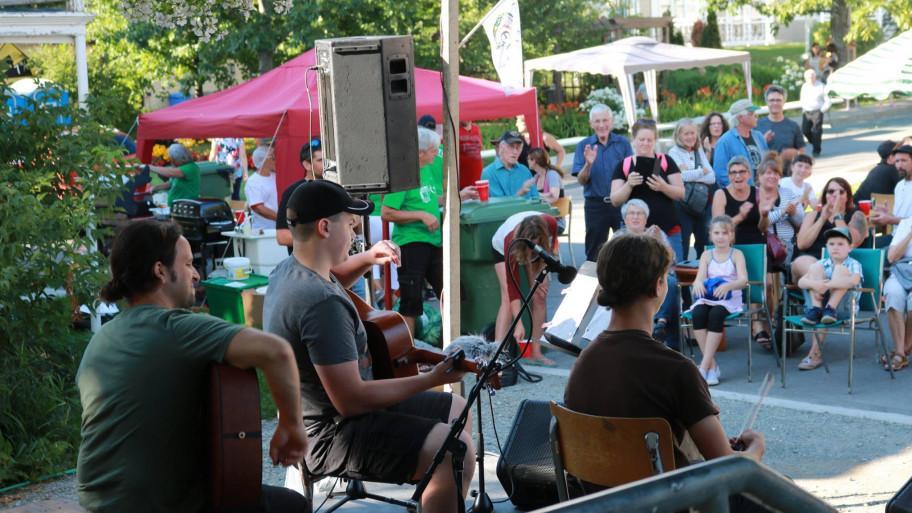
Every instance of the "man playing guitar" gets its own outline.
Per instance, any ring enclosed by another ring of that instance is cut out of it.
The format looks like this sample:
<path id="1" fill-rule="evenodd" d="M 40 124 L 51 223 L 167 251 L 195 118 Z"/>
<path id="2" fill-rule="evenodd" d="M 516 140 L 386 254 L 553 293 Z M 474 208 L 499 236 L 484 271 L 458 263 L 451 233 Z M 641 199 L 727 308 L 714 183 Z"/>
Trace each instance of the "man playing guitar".
<path id="1" fill-rule="evenodd" d="M 396 483 L 419 481 L 448 432 L 448 422 L 457 417 L 465 403 L 461 397 L 428 389 L 462 379 L 449 360 L 436 365 L 431 372 L 408 377 L 372 380 L 372 363 L 367 343 L 367 334 L 356 309 L 344 289 L 372 265 L 398 261 L 397 247 L 386 242 L 374 246 L 365 258 L 346 263 L 358 217 L 374 210 L 372 202 L 354 199 L 339 185 L 326 181 L 311 181 L 298 186 L 288 203 L 287 216 L 293 239 L 293 253 L 272 272 L 264 306 L 264 328 L 292 342 L 300 373 L 304 421 L 309 442 L 304 460 L 309 473 Z M 437 468 L 421 500 L 424 512 L 454 512 L 456 488 L 451 463 L 447 460 Z M 473 474 L 474 451 L 468 427 L 460 439 L 469 447 L 464 459 L 463 490 L 467 490 Z"/>
<path id="2" fill-rule="evenodd" d="M 176 224 L 153 221 L 139 221 L 129 224 L 115 239 L 110 258 L 112 280 L 101 290 L 101 297 L 110 303 L 125 298 L 130 306 L 96 332 L 85 350 L 76 378 L 83 410 L 77 473 L 80 504 L 90 512 L 202 513 L 213 509 L 207 491 L 205 423 L 201 414 L 205 407 L 207 370 L 212 363 L 223 362 L 242 368 L 256 367 L 263 370 L 281 416 L 270 445 L 272 463 L 289 466 L 301 461 L 307 440 L 301 416 L 298 374 L 291 346 L 277 336 L 185 310 L 194 303 L 194 283 L 199 280 L 190 245 Z M 262 486 L 259 505 L 235 510 L 244 513 L 307 512 L 307 503 L 299 494 L 282 488 Z"/>

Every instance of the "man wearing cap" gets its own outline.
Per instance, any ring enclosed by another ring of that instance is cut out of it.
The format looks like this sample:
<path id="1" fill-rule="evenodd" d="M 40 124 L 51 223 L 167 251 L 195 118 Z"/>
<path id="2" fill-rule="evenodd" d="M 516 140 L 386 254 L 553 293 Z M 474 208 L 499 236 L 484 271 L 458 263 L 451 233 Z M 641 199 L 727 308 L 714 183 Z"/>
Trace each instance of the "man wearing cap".
<path id="1" fill-rule="evenodd" d="M 755 129 L 757 125 L 757 118 L 755 113 L 759 108 L 755 106 L 747 99 L 742 99 L 733 103 L 729 110 L 732 125 L 731 129 L 720 137 L 713 155 L 713 166 L 719 187 L 726 187 L 729 183 L 727 168 L 732 157 L 739 155 L 747 158 L 751 165 L 752 180 L 756 173 L 757 168 L 768 150 L 766 139 L 760 131 Z"/>
<path id="2" fill-rule="evenodd" d="M 589 122 L 594 134 L 580 141 L 575 149 L 572 173 L 583 187 L 584 199 L 584 215 L 586 231 L 585 240 L 585 249 L 587 261 L 596 261 L 599 249 L 607 239 L 611 230 L 617 231 L 622 223 L 619 207 L 611 204 L 610 197 L 612 176 L 616 167 L 625 157 L 633 155 L 632 147 L 626 138 L 613 132 L 613 113 L 607 105 L 597 103 L 589 111 Z"/>
<path id="3" fill-rule="evenodd" d="M 886 194 L 893 194 L 896 185 L 901 179 L 897 170 L 893 163 L 893 158 L 892 151 L 896 146 L 896 142 L 888 140 L 877 146 L 877 152 L 880 158 L 880 162 L 870 170 L 863 181 L 858 188 L 853 197 L 857 201 L 866 201 L 871 200 L 871 193 Z"/>
<path id="4" fill-rule="evenodd" d="M 277 266 L 270 279 L 264 306 L 264 328 L 291 341 L 301 376 L 302 409 L 309 442 L 304 458 L 309 473 L 395 483 L 419 481 L 449 431 L 448 423 L 458 415 L 465 403 L 461 397 L 428 389 L 461 380 L 462 373 L 454 370 L 450 361 L 439 363 L 430 372 L 410 377 L 374 380 L 366 332 L 354 305 L 343 289 L 375 263 L 399 262 L 394 246 L 376 245 L 370 250 L 375 258 L 345 275 L 333 271 L 346 262 L 358 216 L 373 210 L 371 201 L 352 199 L 341 186 L 327 181 L 310 181 L 299 186 L 290 199 L 287 213 L 294 241 L 293 254 Z M 437 469 L 422 497 L 421 507 L 428 511 L 455 511 L 455 486 L 451 461 L 445 461 Z M 464 458 L 463 490 L 467 490 L 473 473 L 474 451 L 469 428 L 459 437 L 468 449 Z"/>
<path id="5" fill-rule="evenodd" d="M 283 191 L 276 216 L 276 239 L 279 244 L 288 248 L 288 253 L 291 254 L 292 238 L 287 222 L 286 213 L 288 202 L 292 193 L 301 184 L 309 180 L 320 180 L 323 176 L 323 162 L 321 140 L 313 137 L 310 142 L 302 145 L 300 152 L 301 164 L 305 171 L 304 178 L 291 184 Z"/>
<path id="6" fill-rule="evenodd" d="M 509 197 L 516 196 L 530 198 L 538 198 L 538 191 L 535 185 L 535 180 L 529 168 L 518 162 L 519 156 L 523 146 L 524 140 L 517 131 L 506 131 L 497 141 L 497 158 L 482 171 L 482 180 L 489 181 L 489 191 L 490 197 Z"/>
<path id="7" fill-rule="evenodd" d="M 904 145 L 892 150 L 893 163 L 901 179 L 894 188 L 894 203 L 892 207 L 892 214 L 888 213 L 886 205 L 877 205 L 871 215 L 871 221 L 878 225 L 898 225 L 902 219 L 912 217 L 912 146 Z"/>
<path id="8" fill-rule="evenodd" d="M 439 300 L 442 296 L 443 278 L 443 263 L 441 217 L 441 209 L 443 194 L 443 182 L 442 163 L 438 156 L 440 137 L 436 132 L 420 126 L 418 132 L 419 188 L 387 194 L 383 197 L 381 215 L 383 221 L 394 223 L 392 241 L 402 249 L 402 262 L 398 270 L 400 301 L 399 313 L 404 317 L 413 335 L 415 334 L 415 319 L 423 313 L 423 305 L 425 282 L 430 284 Z"/>
<path id="9" fill-rule="evenodd" d="M 244 188 L 247 204 L 252 213 L 252 228 L 257 229 L 269 229 L 275 226 L 278 204 L 276 188 L 275 163 L 272 148 L 261 146 L 254 151 L 253 156 L 254 165 L 257 169 L 257 173 L 249 177 Z"/>
<path id="10" fill-rule="evenodd" d="M 758 120 L 757 129 L 764 134 L 764 138 L 768 145 L 769 149 L 777 151 L 780 155 L 783 165 L 783 176 L 790 176 L 790 163 L 797 154 L 804 152 L 805 141 L 800 126 L 795 122 L 785 117 L 784 106 L 787 99 L 787 92 L 779 85 L 770 85 L 766 90 L 764 97 L 769 111 L 768 116 Z"/>

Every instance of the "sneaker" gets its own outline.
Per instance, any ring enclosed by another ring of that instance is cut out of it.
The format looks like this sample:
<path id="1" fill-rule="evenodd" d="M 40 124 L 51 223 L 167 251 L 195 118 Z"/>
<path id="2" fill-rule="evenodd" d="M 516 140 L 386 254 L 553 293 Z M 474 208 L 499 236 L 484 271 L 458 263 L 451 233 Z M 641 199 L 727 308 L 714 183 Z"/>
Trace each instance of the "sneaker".
<path id="1" fill-rule="evenodd" d="M 826 324 L 833 324 L 837 322 L 837 318 L 835 309 L 827 305 L 822 309 L 821 323 Z"/>
<path id="2" fill-rule="evenodd" d="M 717 365 L 712 369 L 711 370 L 715 372 L 716 377 L 719 379 L 721 379 L 721 370 L 717 363 Z"/>
<path id="3" fill-rule="evenodd" d="M 707 372 L 703 370 L 703 368 L 702 367 L 698 367 L 698 371 L 705 382 L 707 379 Z"/>
<path id="4" fill-rule="evenodd" d="M 814 325 L 819 324 L 823 315 L 823 310 L 819 307 L 808 307 L 804 316 L 801 320 L 802 323 L 808 325 Z"/>
<path id="5" fill-rule="evenodd" d="M 706 373 L 706 382 L 708 386 L 714 386 L 719 384 L 719 372 L 718 367 L 709 369 Z"/>

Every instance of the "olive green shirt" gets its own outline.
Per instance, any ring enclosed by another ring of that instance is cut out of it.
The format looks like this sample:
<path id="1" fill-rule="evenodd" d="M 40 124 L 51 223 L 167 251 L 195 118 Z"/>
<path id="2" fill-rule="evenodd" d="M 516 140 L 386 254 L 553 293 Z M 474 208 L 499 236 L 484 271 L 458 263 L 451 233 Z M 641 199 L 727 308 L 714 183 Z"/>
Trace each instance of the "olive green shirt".
<path id="1" fill-rule="evenodd" d="M 207 368 L 211 363 L 222 361 L 231 340 L 243 328 L 208 315 L 150 305 L 141 305 L 123 311 L 93 336 L 85 351 L 76 376 L 83 410 L 77 471 L 79 503 L 90 512 L 128 512 L 194 513 L 208 510 L 203 413 L 206 399 Z"/>

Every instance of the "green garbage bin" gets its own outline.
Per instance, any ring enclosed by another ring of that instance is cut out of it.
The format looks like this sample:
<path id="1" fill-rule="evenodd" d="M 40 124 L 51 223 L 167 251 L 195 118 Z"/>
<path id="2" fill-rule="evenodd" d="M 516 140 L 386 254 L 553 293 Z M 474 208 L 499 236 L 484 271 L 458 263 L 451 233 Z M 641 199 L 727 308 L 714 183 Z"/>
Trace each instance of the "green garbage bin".
<path id="1" fill-rule="evenodd" d="M 217 198 L 224 199 L 231 196 L 234 171 L 232 167 L 216 162 L 198 162 L 196 163 L 200 170 L 200 197 L 207 198 Z"/>
<path id="2" fill-rule="evenodd" d="M 255 295 L 252 290 L 270 284 L 267 276 L 252 274 L 247 279 L 234 281 L 226 278 L 214 278 L 203 281 L 202 284 L 206 290 L 206 299 L 210 314 L 232 323 L 259 327 L 262 321 L 262 296 Z"/>
<path id="3" fill-rule="evenodd" d="M 468 202 L 462 205 L 460 220 L 461 310 L 461 332 L 466 333 L 481 333 L 487 325 L 495 322 L 500 303 L 500 292 L 494 268 L 491 240 L 494 234 L 507 218 L 516 213 L 527 211 L 549 212 L 556 215 L 556 210 L 543 201 L 509 197 L 511 198 L 491 198 L 487 203 L 475 202 Z M 530 328 L 526 324 L 527 334 Z"/>

